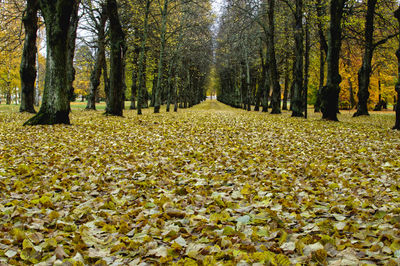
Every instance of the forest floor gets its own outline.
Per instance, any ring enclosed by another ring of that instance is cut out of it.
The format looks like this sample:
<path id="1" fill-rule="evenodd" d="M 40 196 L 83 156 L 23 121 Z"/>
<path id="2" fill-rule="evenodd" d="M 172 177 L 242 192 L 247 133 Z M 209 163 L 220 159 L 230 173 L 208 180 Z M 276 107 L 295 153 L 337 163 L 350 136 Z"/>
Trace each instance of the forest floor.
<path id="1" fill-rule="evenodd" d="M 207 101 L 193 108 L 170 113 L 153 114 L 148 110 L 141 116 L 137 116 L 135 111 L 125 111 L 123 118 L 102 116 L 102 111 L 84 111 L 74 107 L 71 116 L 72 125 L 22 127 L 23 122 L 31 115 L 18 113 L 16 108 L 0 108 L 0 265 L 41 263 L 45 265 L 67 261 L 85 264 L 112 265 L 174 263 L 181 265 L 234 265 L 259 265 L 263 264 L 286 265 L 297 263 L 343 265 L 400 263 L 400 133 L 389 129 L 394 123 L 394 113 L 374 113 L 369 117 L 351 118 L 351 113 L 345 111 L 339 116 L 340 122 L 321 121 L 320 114 L 311 113 L 311 119 L 290 118 L 290 114 L 273 115 L 233 109 L 215 101 Z"/>

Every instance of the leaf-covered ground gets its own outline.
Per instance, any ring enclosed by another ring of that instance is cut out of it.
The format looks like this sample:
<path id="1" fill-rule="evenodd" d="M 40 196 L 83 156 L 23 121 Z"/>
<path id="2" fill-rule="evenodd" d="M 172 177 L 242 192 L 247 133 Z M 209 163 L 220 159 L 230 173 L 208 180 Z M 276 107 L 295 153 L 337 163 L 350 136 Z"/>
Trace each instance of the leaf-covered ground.
<path id="1" fill-rule="evenodd" d="M 191 265 L 259 265 L 263 264 L 282 265 L 300 263 L 341 265 L 378 264 L 399 265 L 400 258 L 400 133 L 389 129 L 394 123 L 394 115 L 382 113 L 355 119 L 346 110 L 339 118 L 342 122 L 336 123 L 323 121 L 313 113 L 311 119 L 290 118 L 290 114 L 274 115 L 234 110 L 214 101 L 208 101 L 194 108 L 173 113 L 151 114 L 149 110 L 140 118 L 134 111 L 125 111 L 125 118 L 104 117 L 101 112 L 74 111 L 71 116 L 72 126 L 49 126 L 21 127 L 29 115 L 5 110 L 0 111 L 0 264 L 60 264 L 64 261 L 74 265 L 126 265 L 172 263 Z"/>

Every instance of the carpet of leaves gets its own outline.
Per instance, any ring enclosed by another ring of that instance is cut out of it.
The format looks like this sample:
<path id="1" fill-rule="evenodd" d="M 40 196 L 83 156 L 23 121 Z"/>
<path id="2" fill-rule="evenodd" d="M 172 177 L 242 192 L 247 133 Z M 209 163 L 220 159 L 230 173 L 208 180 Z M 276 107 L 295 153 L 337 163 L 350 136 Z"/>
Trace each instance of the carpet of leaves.
<path id="1" fill-rule="evenodd" d="M 30 115 L 0 111 L 0 265 L 94 265 L 145 265 L 161 263 L 183 265 L 260 265 L 321 264 L 340 265 L 379 264 L 400 265 L 400 133 L 390 129 L 394 122 L 394 114 L 374 114 L 369 117 L 354 118 L 348 113 L 341 114 L 339 123 L 322 121 L 319 115 L 312 114 L 311 119 L 290 118 L 290 114 L 273 115 L 232 109 L 214 101 L 208 101 L 198 106 L 175 113 L 150 114 L 150 110 L 138 117 L 133 111 L 125 111 L 124 118 L 103 116 L 101 112 L 75 111 L 71 114 L 72 125 L 23 127 L 22 124 Z"/>

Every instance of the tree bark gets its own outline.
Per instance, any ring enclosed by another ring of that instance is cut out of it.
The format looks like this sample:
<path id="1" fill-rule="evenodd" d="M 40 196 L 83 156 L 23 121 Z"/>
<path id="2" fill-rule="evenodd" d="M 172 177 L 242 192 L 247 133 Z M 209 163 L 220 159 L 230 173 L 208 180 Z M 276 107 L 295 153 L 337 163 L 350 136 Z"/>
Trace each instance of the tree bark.
<path id="1" fill-rule="evenodd" d="M 70 110 L 69 97 L 69 87 L 67 73 L 67 68 L 68 33 L 71 15 L 73 10 L 73 5 L 71 5 L 71 0 L 39 0 L 40 7 L 46 27 L 47 57 L 46 64 L 45 85 L 42 105 L 38 113 L 33 117 L 24 123 L 24 125 L 55 124 L 70 124 L 69 115 Z"/>
<path id="2" fill-rule="evenodd" d="M 330 23 L 328 41 L 328 46 L 327 63 L 328 67 L 327 80 L 326 86 L 323 87 L 321 91 L 321 108 L 323 116 L 321 117 L 324 119 L 334 121 L 338 121 L 337 116 L 339 95 L 340 89 L 339 85 L 341 81 L 341 77 L 339 73 L 339 57 L 341 46 L 341 39 L 342 35 L 341 22 L 343 13 L 344 5 L 347 0 L 331 0 L 330 11 Z"/>
<path id="3" fill-rule="evenodd" d="M 161 33 L 161 37 L 160 50 L 158 66 L 157 81 L 156 86 L 155 95 L 154 109 L 154 113 L 158 113 L 160 112 L 161 100 L 161 87 L 163 75 L 164 65 L 163 67 L 164 59 L 164 55 L 166 39 L 165 36 L 166 30 L 166 26 L 168 10 L 168 5 L 169 1 L 168 0 L 164 0 L 164 6 L 162 10 L 161 9 L 162 18 Z"/>
<path id="4" fill-rule="evenodd" d="M 142 100 L 143 90 L 143 84 L 146 82 L 143 77 L 144 77 L 143 73 L 145 72 L 145 59 L 146 55 L 145 53 L 147 40 L 148 28 L 148 19 L 150 11 L 151 0 L 146 0 L 145 16 L 144 20 L 143 33 L 141 45 L 141 49 L 139 59 L 139 72 L 138 77 L 139 75 L 138 88 L 138 97 L 137 110 L 137 114 L 140 115 L 142 114 L 142 106 L 143 98 Z"/>
<path id="5" fill-rule="evenodd" d="M 38 7 L 38 0 L 27 0 L 27 6 L 25 12 L 25 14 L 22 19 L 24 25 L 25 33 L 25 38 L 22 57 L 21 62 L 20 72 L 21 82 L 21 103 L 19 111 L 22 112 L 36 113 L 34 108 L 35 94 L 36 65 L 36 60 L 37 46 L 36 48 L 37 30 L 38 26 L 37 23 L 38 19 L 37 15 Z"/>
<path id="6" fill-rule="evenodd" d="M 304 55 L 303 34 L 303 4 L 302 0 L 296 0 L 295 22 L 295 27 L 294 31 L 295 37 L 295 61 L 294 78 L 293 76 L 294 81 L 293 94 L 291 98 L 292 100 L 292 117 L 303 117 L 303 100 L 302 96 L 303 86 L 303 59 Z"/>
<path id="7" fill-rule="evenodd" d="M 400 130 L 400 41 L 399 43 L 399 47 L 396 53 L 398 68 L 398 80 L 395 86 L 395 89 L 397 93 L 396 113 L 395 125 L 393 128 L 393 129 Z M 398 21 L 398 22 L 400 26 L 400 7 L 395 11 L 394 15 L 395 17 Z"/>
<path id="8" fill-rule="evenodd" d="M 309 15 L 306 19 L 305 30 L 305 60 L 304 81 L 304 91 L 303 89 L 304 95 L 304 116 L 307 120 L 308 114 L 308 92 L 309 76 L 310 58 L 311 42 L 310 38 L 310 34 Z"/>
<path id="9" fill-rule="evenodd" d="M 137 60 L 140 52 L 140 49 L 139 48 L 135 46 L 133 58 L 133 65 L 132 76 L 131 95 L 131 102 L 130 109 L 132 110 L 136 109 L 136 103 L 135 105 L 136 99 L 136 97 L 138 89 L 137 83 L 138 75 L 138 64 Z"/>
<path id="10" fill-rule="evenodd" d="M 317 93 L 316 100 L 314 107 L 314 112 L 320 112 L 321 104 L 321 92 L 324 85 L 325 75 L 325 68 L 326 56 L 328 51 L 328 47 L 324 33 L 322 21 L 326 13 L 326 9 L 324 4 L 323 4 L 321 0 L 318 0 L 316 4 L 317 18 L 318 33 L 319 41 L 320 58 L 319 75 L 319 85 Z"/>
<path id="11" fill-rule="evenodd" d="M 279 82 L 279 75 L 277 67 L 275 51 L 275 45 L 274 36 L 275 32 L 274 25 L 274 10 L 275 0 L 268 0 L 269 5 L 268 12 L 268 24 L 269 22 L 268 31 L 268 44 L 267 48 L 268 54 L 268 61 L 270 65 L 270 80 L 272 84 L 272 88 L 271 107 L 272 107 L 271 114 L 280 114 L 281 112 L 280 108 L 281 96 L 281 90 Z"/>
<path id="12" fill-rule="evenodd" d="M 374 47 L 373 46 L 374 19 L 375 8 L 378 0 L 368 0 L 367 6 L 367 10 L 365 26 L 365 44 L 362 65 L 358 73 L 358 98 L 357 111 L 353 116 L 355 117 L 363 115 L 369 115 L 368 110 L 367 104 L 369 97 L 369 92 L 368 90 L 370 81 L 370 77 L 372 70 L 371 62 L 372 60 Z"/>
<path id="13" fill-rule="evenodd" d="M 108 95 L 108 99 L 106 109 L 106 115 L 122 116 L 124 107 L 124 68 L 123 70 L 124 65 L 123 61 L 125 52 L 125 44 L 124 33 L 123 33 L 118 14 L 118 9 L 116 0 L 107 0 L 106 2 L 108 15 L 110 23 L 110 44 L 111 48 L 110 57 L 110 86 Z"/>
<path id="14" fill-rule="evenodd" d="M 100 23 L 98 24 L 97 31 L 98 36 L 97 37 L 97 46 L 96 59 L 94 67 L 91 73 L 90 80 L 90 91 L 86 108 L 88 110 L 96 110 L 96 99 L 98 92 L 98 87 L 100 84 L 100 80 L 103 66 L 105 63 L 105 26 L 107 19 L 107 11 L 105 6 L 103 4 L 102 9 L 100 17 Z"/>
<path id="15" fill-rule="evenodd" d="M 74 61 L 76 37 L 77 28 L 79 20 L 78 12 L 79 8 L 80 0 L 75 0 L 72 5 L 72 11 L 68 32 L 68 37 L 67 60 L 67 75 L 69 91 L 69 100 L 72 101 L 75 99 L 74 94 L 73 81 L 74 83 L 76 72 L 74 68 Z"/>

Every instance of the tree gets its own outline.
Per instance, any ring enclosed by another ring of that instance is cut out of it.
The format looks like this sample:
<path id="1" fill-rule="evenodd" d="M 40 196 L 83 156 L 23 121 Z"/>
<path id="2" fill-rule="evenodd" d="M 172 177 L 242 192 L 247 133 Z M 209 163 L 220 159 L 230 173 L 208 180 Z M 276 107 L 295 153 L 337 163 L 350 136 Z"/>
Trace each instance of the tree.
<path id="1" fill-rule="evenodd" d="M 138 75 L 138 93 L 137 114 L 140 115 L 142 114 L 143 97 L 144 90 L 143 92 L 143 87 L 146 81 L 144 78 L 145 69 L 146 55 L 146 47 L 148 31 L 148 20 L 150 11 L 151 1 L 152 0 L 146 0 L 145 11 L 144 23 L 143 28 L 143 34 L 141 40 L 141 46 L 140 50 L 138 67 L 139 68 Z"/>
<path id="2" fill-rule="evenodd" d="M 81 0 L 77 0 L 73 2 L 72 7 L 73 7 L 71 16 L 70 20 L 70 24 L 68 29 L 68 33 L 67 40 L 68 38 L 67 54 L 67 78 L 69 93 L 69 100 L 72 101 L 75 99 L 74 94 L 73 81 L 74 83 L 76 72 L 74 68 L 75 42 L 76 44 L 77 30 L 78 24 L 80 17 L 78 16 L 79 6 Z"/>
<path id="3" fill-rule="evenodd" d="M 340 89 L 339 85 L 341 81 L 341 77 L 339 73 L 339 57 L 341 46 L 341 42 L 342 24 L 341 26 L 343 12 L 345 4 L 347 0 L 331 0 L 330 5 L 330 22 L 328 38 L 328 46 L 327 63 L 328 67 L 327 80 L 326 86 L 323 87 L 321 93 L 321 108 L 323 116 L 322 118 L 328 120 L 334 121 L 338 121 L 337 116 L 339 96 Z"/>
<path id="4" fill-rule="evenodd" d="M 293 94 L 291 98 L 292 110 L 292 117 L 303 117 L 303 100 L 302 96 L 303 86 L 303 59 L 304 55 L 303 34 L 303 0 L 296 0 L 295 23 L 295 55 L 294 74 L 294 78 L 293 76 L 294 81 Z"/>
<path id="5" fill-rule="evenodd" d="M 280 108 L 281 96 L 281 88 L 279 82 L 279 75 L 277 67 L 275 49 L 275 40 L 274 42 L 275 34 L 275 30 L 274 32 L 275 26 L 274 16 L 275 8 L 274 10 L 275 4 L 275 0 L 268 0 L 268 8 L 267 12 L 268 16 L 268 31 L 267 40 L 268 44 L 267 47 L 267 51 L 268 61 L 270 65 L 270 70 L 269 74 L 272 87 L 272 92 L 271 105 L 272 107 L 271 114 L 280 114 L 281 112 Z"/>
<path id="6" fill-rule="evenodd" d="M 106 114 L 109 115 L 122 116 L 124 107 L 124 65 L 123 61 L 126 50 L 125 45 L 125 40 L 124 33 L 122 30 L 121 24 L 119 19 L 117 3 L 116 0 L 106 0 L 107 11 L 110 23 L 110 44 L 111 48 L 110 57 L 110 86 L 109 91 L 107 97 L 108 97 L 106 110 Z"/>
<path id="7" fill-rule="evenodd" d="M 97 43 L 95 59 L 95 63 L 92 70 L 90 77 L 90 89 L 86 109 L 95 110 L 96 99 L 98 92 L 98 88 L 100 84 L 100 80 L 103 67 L 105 63 L 105 27 L 108 16 L 107 15 L 107 10 L 105 4 L 101 2 L 100 6 L 100 10 L 98 13 L 93 10 L 88 11 L 92 22 L 93 22 L 97 37 Z"/>
<path id="8" fill-rule="evenodd" d="M 396 54 L 398 62 L 398 69 L 397 74 L 398 72 L 398 77 L 397 82 L 395 86 L 395 89 L 397 93 L 396 113 L 396 118 L 395 125 L 393 128 L 393 129 L 400 130 L 400 41 L 399 43 L 399 47 L 397 51 L 396 50 Z M 400 7 L 395 11 L 394 15 L 395 17 L 398 21 L 398 22 L 400 26 Z"/>
<path id="9" fill-rule="evenodd" d="M 165 34 L 166 36 L 166 26 L 167 20 L 168 6 L 169 0 L 164 0 L 164 6 L 162 9 L 160 6 L 161 18 L 161 28 L 160 53 L 158 62 L 158 66 L 157 81 L 155 91 L 153 91 L 154 96 L 155 98 L 154 109 L 154 113 L 159 113 L 160 111 L 161 99 L 161 86 L 163 74 L 163 68 L 165 47 L 166 39 Z"/>
<path id="10" fill-rule="evenodd" d="M 71 16 L 73 11 L 73 5 L 71 5 L 71 0 L 39 0 L 39 5 L 46 27 L 46 36 L 47 52 L 45 86 L 42 105 L 38 113 L 33 117 L 24 123 L 24 125 L 55 124 L 70 124 L 69 115 L 70 110 L 69 99 L 69 88 L 67 72 L 68 70 L 67 62 L 68 48 L 69 43 L 68 34 Z M 75 4 L 79 0 L 73 0 Z"/>
<path id="11" fill-rule="evenodd" d="M 25 14 L 22 19 L 24 25 L 25 31 L 25 38 L 20 70 L 21 84 L 21 99 L 20 112 L 36 113 L 34 106 L 34 99 L 36 72 L 36 54 L 37 52 L 36 41 L 38 25 L 37 26 L 38 20 L 37 16 L 38 4 L 38 0 L 27 0 L 27 4 Z"/>
<path id="12" fill-rule="evenodd" d="M 386 36 L 380 40 L 374 43 L 374 18 L 376 14 L 376 8 L 378 0 L 367 0 L 367 9 L 365 21 L 364 40 L 364 52 L 362 60 L 362 65 L 358 72 L 358 98 L 357 111 L 353 116 L 369 115 L 367 103 L 370 95 L 369 90 L 370 78 L 372 71 L 372 61 L 374 50 L 379 46 L 385 43 L 390 39 L 394 37 L 397 33 Z"/>

